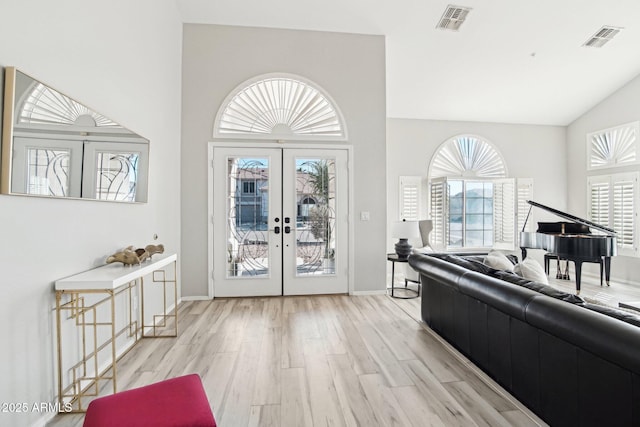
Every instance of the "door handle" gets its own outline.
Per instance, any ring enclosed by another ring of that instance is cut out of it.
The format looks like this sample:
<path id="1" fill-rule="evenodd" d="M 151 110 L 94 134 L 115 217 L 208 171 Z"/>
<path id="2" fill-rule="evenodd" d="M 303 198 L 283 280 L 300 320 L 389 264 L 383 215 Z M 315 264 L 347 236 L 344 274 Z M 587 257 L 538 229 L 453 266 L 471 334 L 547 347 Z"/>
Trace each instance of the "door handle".
<path id="1" fill-rule="evenodd" d="M 289 226 L 285 226 L 284 229 L 285 234 L 289 234 L 291 231 L 291 227 Z"/>
<path id="2" fill-rule="evenodd" d="M 274 229 L 275 234 L 280 234 L 280 228 L 279 226 L 275 226 Z"/>

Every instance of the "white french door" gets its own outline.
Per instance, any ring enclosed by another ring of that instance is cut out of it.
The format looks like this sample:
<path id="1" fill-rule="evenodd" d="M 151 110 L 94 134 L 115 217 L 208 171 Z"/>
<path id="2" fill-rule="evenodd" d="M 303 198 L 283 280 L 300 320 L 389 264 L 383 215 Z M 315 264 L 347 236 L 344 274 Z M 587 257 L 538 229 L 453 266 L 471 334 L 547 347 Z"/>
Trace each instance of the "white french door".
<path id="1" fill-rule="evenodd" d="M 251 148 L 213 147 L 213 185 L 212 204 L 213 292 L 215 296 L 243 296 L 348 293 L 348 184 L 347 151 L 337 149 Z"/>

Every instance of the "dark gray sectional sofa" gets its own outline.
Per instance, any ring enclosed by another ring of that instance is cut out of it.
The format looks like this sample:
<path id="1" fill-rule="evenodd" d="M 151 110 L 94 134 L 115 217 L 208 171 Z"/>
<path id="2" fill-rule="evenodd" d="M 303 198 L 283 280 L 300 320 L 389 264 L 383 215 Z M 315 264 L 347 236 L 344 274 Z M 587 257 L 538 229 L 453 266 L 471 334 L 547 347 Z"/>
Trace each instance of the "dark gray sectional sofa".
<path id="1" fill-rule="evenodd" d="M 420 273 L 422 286 L 422 319 L 433 329 L 546 422 L 553 426 L 640 426 L 640 317 L 616 309 L 585 303 L 581 298 L 482 264 L 482 257 L 444 254 L 412 254 L 408 263 Z"/>

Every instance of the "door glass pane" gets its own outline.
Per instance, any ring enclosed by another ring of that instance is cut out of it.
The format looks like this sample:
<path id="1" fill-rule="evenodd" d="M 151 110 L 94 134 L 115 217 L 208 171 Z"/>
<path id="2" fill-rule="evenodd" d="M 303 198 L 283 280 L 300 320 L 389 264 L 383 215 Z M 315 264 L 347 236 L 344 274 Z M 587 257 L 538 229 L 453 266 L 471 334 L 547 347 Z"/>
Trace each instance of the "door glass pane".
<path id="1" fill-rule="evenodd" d="M 51 149 L 29 148 L 27 152 L 28 169 L 27 178 L 27 194 L 54 196 L 59 196 L 64 197 L 68 195 L 69 185 L 69 167 L 70 151 L 65 149 Z"/>
<path id="2" fill-rule="evenodd" d="M 265 158 L 227 157 L 228 180 L 227 199 L 227 278 L 234 277 L 263 277 L 268 276 L 269 242 L 268 219 L 269 209 L 268 201 L 269 181 L 269 160 Z"/>
<path id="3" fill-rule="evenodd" d="M 336 243 L 336 223 L 335 219 L 336 205 L 335 158 L 296 158 L 296 194 L 297 212 L 295 228 L 296 232 L 296 276 L 321 275 L 328 275 L 335 274 Z"/>

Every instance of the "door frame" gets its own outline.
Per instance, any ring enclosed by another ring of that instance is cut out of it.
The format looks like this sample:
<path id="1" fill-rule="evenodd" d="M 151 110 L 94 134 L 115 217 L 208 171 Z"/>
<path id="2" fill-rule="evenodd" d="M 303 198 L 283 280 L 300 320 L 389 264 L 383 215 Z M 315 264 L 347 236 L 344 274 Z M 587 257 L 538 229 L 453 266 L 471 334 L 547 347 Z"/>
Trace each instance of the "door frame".
<path id="1" fill-rule="evenodd" d="M 214 251 L 213 233 L 214 223 L 213 211 L 214 201 L 213 191 L 214 165 L 214 148 L 262 148 L 291 149 L 313 149 L 344 150 L 347 154 L 347 195 L 348 201 L 347 210 L 349 228 L 348 233 L 348 260 L 347 264 L 348 272 L 348 294 L 353 296 L 355 272 L 354 270 L 355 258 L 354 244 L 355 240 L 354 211 L 353 190 L 354 186 L 353 167 L 353 145 L 343 143 L 335 144 L 307 142 L 303 143 L 295 142 L 273 142 L 238 141 L 234 142 L 208 142 L 207 169 L 208 173 L 207 192 L 208 204 L 207 221 L 208 225 L 207 229 L 208 249 L 207 254 L 208 260 L 207 264 L 208 272 L 208 299 L 214 299 L 214 273 L 213 269 Z"/>

